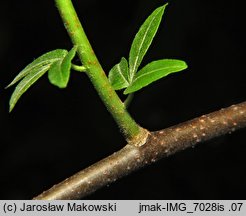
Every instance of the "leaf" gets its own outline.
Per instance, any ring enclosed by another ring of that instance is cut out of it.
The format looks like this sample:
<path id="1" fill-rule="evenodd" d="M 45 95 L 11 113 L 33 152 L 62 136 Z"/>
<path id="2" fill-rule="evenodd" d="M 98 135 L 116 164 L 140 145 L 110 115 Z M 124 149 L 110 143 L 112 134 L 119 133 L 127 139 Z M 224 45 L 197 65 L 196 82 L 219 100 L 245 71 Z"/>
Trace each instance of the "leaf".
<path id="1" fill-rule="evenodd" d="M 16 82 L 20 81 L 20 82 L 16 87 L 12 95 L 9 103 L 10 105 L 10 111 L 13 111 L 12 110 L 19 99 L 22 95 L 22 94 L 26 92 L 28 88 L 32 85 L 46 72 L 50 69 L 51 65 L 56 63 L 58 61 L 65 58 L 67 56 L 68 60 L 66 61 L 69 61 L 70 57 L 67 50 L 60 49 L 56 49 L 58 50 L 51 51 L 41 56 L 35 60 L 23 69 L 7 87 L 9 87 L 16 83 Z M 63 63 L 65 64 L 64 68 L 68 68 L 67 64 Z"/>
<path id="2" fill-rule="evenodd" d="M 129 86 L 128 68 L 128 64 L 127 60 L 123 57 L 120 62 L 121 63 L 116 64 L 110 71 L 108 77 L 109 77 L 109 81 L 115 90 L 119 90 L 125 88 Z"/>
<path id="3" fill-rule="evenodd" d="M 29 87 L 33 84 L 48 70 L 50 66 L 48 65 L 44 65 L 46 66 L 38 67 L 34 68 L 26 77 L 22 79 L 18 85 L 16 87 L 12 95 L 9 103 L 10 107 L 9 111 L 10 113 L 13 109 L 15 105 L 24 92 L 26 92 Z"/>
<path id="4" fill-rule="evenodd" d="M 159 26 L 166 6 L 168 5 L 166 3 L 165 5 L 158 8 L 149 16 L 140 28 L 138 32 L 135 37 L 131 46 L 129 57 L 129 63 L 130 81 L 132 81 L 136 72 L 142 61 L 149 47 L 150 46 Z"/>
<path id="5" fill-rule="evenodd" d="M 60 88 L 64 88 L 67 86 L 70 76 L 70 72 L 72 64 L 71 62 L 75 55 L 77 50 L 77 46 L 75 46 L 62 58 L 61 58 L 52 64 L 48 72 L 48 76 L 50 83 L 52 83 L 54 85 L 59 87 Z"/>
<path id="6" fill-rule="evenodd" d="M 14 79 L 6 88 L 7 88 L 13 85 L 26 76 L 34 70 L 38 69 L 36 68 L 41 68 L 46 65 L 50 65 L 54 62 L 65 56 L 67 54 L 67 50 L 59 49 L 57 49 L 49 52 L 41 56 L 25 67 Z"/>
<path id="7" fill-rule="evenodd" d="M 124 94 L 128 94 L 136 91 L 144 87 L 157 80 L 166 76 L 171 73 L 178 72 L 187 68 L 187 66 L 185 62 L 180 60 L 165 59 L 161 60 L 154 61 L 148 64 L 137 73 L 132 83 L 124 92 Z"/>

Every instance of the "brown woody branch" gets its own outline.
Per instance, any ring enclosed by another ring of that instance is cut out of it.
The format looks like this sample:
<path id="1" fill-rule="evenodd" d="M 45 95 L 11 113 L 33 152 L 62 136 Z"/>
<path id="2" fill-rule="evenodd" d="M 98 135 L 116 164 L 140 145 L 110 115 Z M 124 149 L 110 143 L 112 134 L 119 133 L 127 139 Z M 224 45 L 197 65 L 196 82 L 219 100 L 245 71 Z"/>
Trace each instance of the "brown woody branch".
<path id="1" fill-rule="evenodd" d="M 143 145 L 139 146 L 129 143 L 121 150 L 102 160 L 79 172 L 36 197 L 34 199 L 52 200 L 55 199 L 78 199 L 92 193 L 98 189 L 113 182 L 122 177 L 144 166 L 182 150 L 195 145 L 199 143 L 225 134 L 236 130 L 240 128 L 246 127 L 246 102 L 244 102 L 239 104 L 202 116 L 166 129 L 150 133 L 146 141 Z"/>

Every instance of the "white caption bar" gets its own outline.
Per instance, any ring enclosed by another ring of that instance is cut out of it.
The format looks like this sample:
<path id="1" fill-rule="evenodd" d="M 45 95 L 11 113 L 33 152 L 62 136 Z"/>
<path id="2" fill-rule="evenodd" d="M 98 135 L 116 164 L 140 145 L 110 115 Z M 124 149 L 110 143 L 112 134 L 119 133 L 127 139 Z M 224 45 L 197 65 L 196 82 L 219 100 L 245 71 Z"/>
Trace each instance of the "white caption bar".
<path id="1" fill-rule="evenodd" d="M 0 203 L 0 215 L 16 215 L 21 216 L 30 215 L 34 216 L 38 215 L 47 216 L 52 215 L 56 216 L 64 215 L 68 216 L 87 215 L 95 215 L 110 216 L 112 215 L 123 216 L 127 215 L 136 216 L 134 215 L 143 216 L 159 215 L 166 216 L 192 215 L 197 216 L 205 215 L 214 216 L 246 216 L 246 200 L 185 200 L 187 201 L 181 200 L 92 200 L 70 201 L 37 201 L 17 200 L 19 201 L 2 200 Z"/>

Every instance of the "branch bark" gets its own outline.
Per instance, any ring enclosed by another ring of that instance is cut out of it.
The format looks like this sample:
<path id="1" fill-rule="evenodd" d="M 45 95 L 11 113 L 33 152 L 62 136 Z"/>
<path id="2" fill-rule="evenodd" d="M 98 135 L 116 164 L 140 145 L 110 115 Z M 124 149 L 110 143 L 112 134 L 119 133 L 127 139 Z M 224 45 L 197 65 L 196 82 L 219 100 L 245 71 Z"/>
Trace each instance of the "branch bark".
<path id="1" fill-rule="evenodd" d="M 141 144 L 128 143 L 123 149 L 79 172 L 36 197 L 34 199 L 44 200 L 65 199 L 78 199 L 92 193 L 98 189 L 113 182 L 122 177 L 138 169 L 177 152 L 193 146 L 204 141 L 229 133 L 241 128 L 246 127 L 246 102 L 244 102 L 239 104 L 208 114 L 163 130 L 152 132 L 150 132 L 146 141 Z"/>

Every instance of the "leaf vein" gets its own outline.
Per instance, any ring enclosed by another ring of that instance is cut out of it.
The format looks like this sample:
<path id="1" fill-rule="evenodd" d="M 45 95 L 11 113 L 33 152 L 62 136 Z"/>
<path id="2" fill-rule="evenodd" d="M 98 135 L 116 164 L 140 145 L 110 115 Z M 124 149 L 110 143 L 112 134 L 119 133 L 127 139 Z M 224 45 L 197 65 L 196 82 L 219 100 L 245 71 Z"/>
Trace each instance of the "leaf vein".
<path id="1" fill-rule="evenodd" d="M 140 75 L 136 77 L 136 80 L 135 78 L 133 82 L 135 82 L 139 79 L 145 76 L 149 75 L 158 71 L 164 70 L 168 68 L 168 69 L 173 68 L 171 69 L 177 68 L 181 68 L 177 66 L 167 66 L 169 67 L 164 67 L 153 70 L 150 71 Z M 167 74 L 169 74 L 168 72 Z"/>
<path id="2" fill-rule="evenodd" d="M 129 84 L 128 80 L 124 77 L 123 72 L 119 64 L 117 66 L 119 73 L 119 74 L 123 79 L 125 82 L 126 83 L 129 85 Z"/>
<path id="3" fill-rule="evenodd" d="M 138 49 L 135 61 L 133 67 L 132 72 L 131 70 L 131 75 L 130 80 L 132 80 L 136 69 L 136 67 L 139 57 L 140 52 L 142 48 L 142 46 L 147 35 L 151 25 L 155 19 L 161 11 L 160 9 L 157 14 L 154 16 L 153 17 L 151 21 L 150 22 L 150 23 L 143 36 L 139 47 L 138 48 Z"/>

